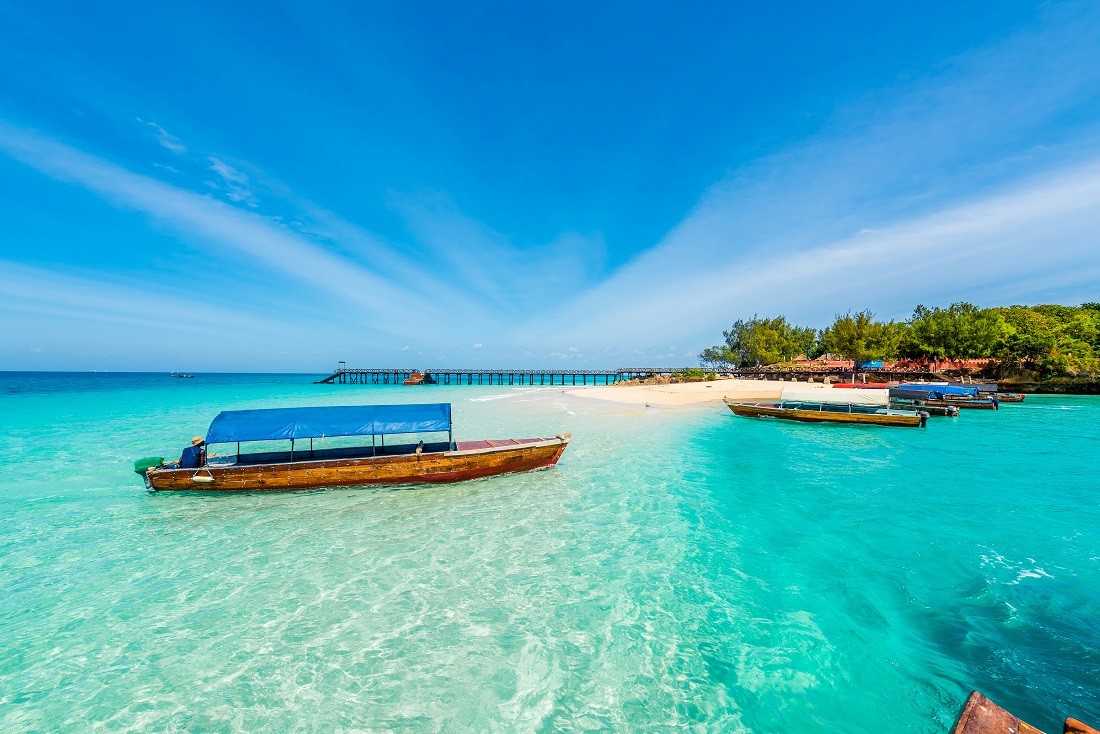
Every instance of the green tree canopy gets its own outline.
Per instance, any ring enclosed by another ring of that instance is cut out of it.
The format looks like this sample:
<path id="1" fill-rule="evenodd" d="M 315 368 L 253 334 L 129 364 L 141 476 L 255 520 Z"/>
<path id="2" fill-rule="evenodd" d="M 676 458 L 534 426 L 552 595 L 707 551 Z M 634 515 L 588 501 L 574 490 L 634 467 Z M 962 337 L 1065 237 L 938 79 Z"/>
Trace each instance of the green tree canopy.
<path id="1" fill-rule="evenodd" d="M 701 363 L 712 368 L 722 365 L 748 366 L 788 361 L 804 353 L 813 357 L 825 350 L 858 361 L 893 358 L 899 355 L 924 358 L 999 358 L 1001 366 L 1033 372 L 1045 377 L 1100 375 L 1100 303 L 1087 303 L 1077 307 L 1059 305 L 1015 306 L 983 309 L 963 301 L 944 308 L 918 305 L 907 323 L 877 322 L 870 311 L 838 315 L 833 324 L 819 335 L 813 328 L 792 325 L 783 317 L 758 317 L 737 321 L 723 334 L 725 342 L 702 351 Z"/>
<path id="2" fill-rule="evenodd" d="M 997 351 L 1003 332 L 1003 318 L 993 309 L 981 309 L 971 303 L 959 302 L 946 308 L 917 306 L 908 324 L 908 330 L 901 346 L 901 353 L 906 356 L 936 358 L 977 358 L 993 356 Z"/>
<path id="3" fill-rule="evenodd" d="M 1069 307 L 1057 305 L 1027 306 L 1016 306 L 994 309 L 1002 319 L 1003 327 L 997 355 L 1007 361 L 1029 365 L 1045 376 L 1100 374 L 1100 310 L 1093 304 L 1085 304 L 1079 307 Z"/>
<path id="4" fill-rule="evenodd" d="M 821 340 L 824 350 L 857 361 L 863 361 L 895 358 L 904 333 L 904 325 L 893 322 L 884 322 L 876 321 L 872 312 L 866 310 L 855 314 L 847 313 L 842 315 L 838 314 L 833 324 L 823 332 Z"/>
<path id="5" fill-rule="evenodd" d="M 814 328 L 791 325 L 783 316 L 768 318 L 754 315 L 751 319 L 736 321 L 729 330 L 722 332 L 726 343 L 705 349 L 701 355 L 702 364 L 713 366 L 723 364 L 738 366 L 766 365 L 791 360 L 800 355 L 812 352 L 817 342 L 817 332 Z"/>

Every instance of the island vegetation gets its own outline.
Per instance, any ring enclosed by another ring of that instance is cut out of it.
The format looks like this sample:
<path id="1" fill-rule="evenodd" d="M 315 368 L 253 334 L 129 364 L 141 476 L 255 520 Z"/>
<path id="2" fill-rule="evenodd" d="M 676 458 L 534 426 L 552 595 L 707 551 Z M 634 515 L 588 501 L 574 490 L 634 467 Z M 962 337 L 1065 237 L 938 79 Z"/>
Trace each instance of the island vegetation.
<path id="1" fill-rule="evenodd" d="M 724 342 L 703 351 L 699 357 L 703 369 L 720 371 L 792 363 L 826 356 L 862 363 L 881 361 L 935 366 L 946 361 L 982 377 L 1022 381 L 1070 381 L 1095 382 L 1100 376 L 1100 303 L 1086 303 L 1079 306 L 1047 305 L 982 308 L 963 302 L 944 307 L 917 306 L 906 321 L 878 321 L 871 311 L 837 314 L 832 324 L 823 330 L 792 324 L 784 316 L 741 318 L 723 333 Z"/>

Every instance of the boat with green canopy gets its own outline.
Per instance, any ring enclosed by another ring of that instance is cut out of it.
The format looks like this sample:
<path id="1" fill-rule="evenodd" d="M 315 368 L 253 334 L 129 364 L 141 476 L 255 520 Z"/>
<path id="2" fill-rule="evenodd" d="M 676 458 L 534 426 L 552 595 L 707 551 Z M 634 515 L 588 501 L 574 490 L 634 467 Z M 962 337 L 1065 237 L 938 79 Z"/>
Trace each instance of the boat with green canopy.
<path id="1" fill-rule="evenodd" d="M 256 409 L 222 412 L 213 420 L 204 438 L 198 435 L 179 461 L 166 463 L 158 456 L 135 461 L 135 470 L 152 490 L 269 490 L 381 484 L 444 483 L 552 467 L 557 462 L 571 438 L 566 432 L 550 438 L 519 438 L 454 442 L 450 403 Z"/>

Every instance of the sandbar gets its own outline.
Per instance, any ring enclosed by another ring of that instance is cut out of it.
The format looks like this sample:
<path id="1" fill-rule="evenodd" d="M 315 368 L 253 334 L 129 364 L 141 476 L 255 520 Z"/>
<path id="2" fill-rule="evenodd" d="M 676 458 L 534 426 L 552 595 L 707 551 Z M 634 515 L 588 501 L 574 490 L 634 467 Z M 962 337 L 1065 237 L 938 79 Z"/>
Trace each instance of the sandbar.
<path id="1" fill-rule="evenodd" d="M 801 389 L 821 388 L 828 389 L 827 385 L 816 383 L 800 383 L 772 380 L 738 379 L 723 379 L 715 381 L 668 384 L 620 384 L 616 385 L 579 387 L 566 392 L 573 396 L 630 404 L 672 406 L 681 406 L 719 402 L 728 397 L 732 400 L 759 400 L 778 399 L 783 388 L 797 386 Z"/>

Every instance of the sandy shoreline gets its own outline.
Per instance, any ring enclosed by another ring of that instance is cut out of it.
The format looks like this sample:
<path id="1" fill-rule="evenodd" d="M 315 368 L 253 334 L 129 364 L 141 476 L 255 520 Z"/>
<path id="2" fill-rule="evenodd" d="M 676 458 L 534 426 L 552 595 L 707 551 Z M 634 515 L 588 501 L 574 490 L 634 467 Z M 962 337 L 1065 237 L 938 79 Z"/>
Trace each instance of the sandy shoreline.
<path id="1" fill-rule="evenodd" d="M 619 385 L 582 387 L 568 390 L 567 395 L 629 404 L 671 406 L 682 406 L 720 402 L 725 396 L 736 400 L 777 399 L 782 389 L 796 385 L 801 389 L 823 388 L 828 389 L 826 385 L 814 383 L 796 383 L 781 381 L 742 379 L 727 379 L 707 382 L 649 385 Z"/>

